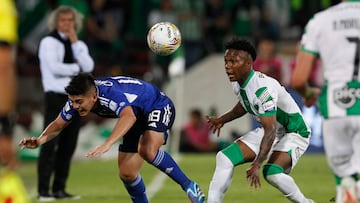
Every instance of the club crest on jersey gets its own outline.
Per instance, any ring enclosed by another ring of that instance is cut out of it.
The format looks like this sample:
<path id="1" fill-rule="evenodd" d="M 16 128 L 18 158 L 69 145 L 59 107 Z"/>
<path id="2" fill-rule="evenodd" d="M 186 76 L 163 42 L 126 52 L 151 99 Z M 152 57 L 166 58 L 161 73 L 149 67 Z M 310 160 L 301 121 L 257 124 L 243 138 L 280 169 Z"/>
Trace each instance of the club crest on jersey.
<path id="1" fill-rule="evenodd" d="M 333 97 L 335 104 L 336 104 L 340 107 L 346 109 L 353 106 L 355 104 L 356 100 L 360 98 L 360 89 L 356 88 L 342 87 L 343 88 L 338 88 L 334 90 L 334 94 Z"/>

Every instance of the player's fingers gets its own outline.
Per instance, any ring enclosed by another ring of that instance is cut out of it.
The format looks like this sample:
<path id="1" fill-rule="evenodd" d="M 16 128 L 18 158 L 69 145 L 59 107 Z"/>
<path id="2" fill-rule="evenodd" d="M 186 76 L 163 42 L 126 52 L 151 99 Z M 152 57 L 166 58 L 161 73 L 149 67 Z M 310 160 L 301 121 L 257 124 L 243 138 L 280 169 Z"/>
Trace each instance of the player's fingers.
<path id="1" fill-rule="evenodd" d="M 92 151 L 91 149 L 88 153 L 87 151 L 86 157 L 91 158 L 96 154 L 96 150 L 94 148 Z"/>
<path id="2" fill-rule="evenodd" d="M 259 182 L 256 177 L 251 176 L 250 179 L 250 186 L 256 189 L 260 188 L 259 187 Z"/>
<path id="3" fill-rule="evenodd" d="M 99 152 L 99 147 L 97 147 L 89 151 L 86 155 L 86 157 L 91 158 L 98 156 L 98 155 L 102 153 Z"/>
<path id="4" fill-rule="evenodd" d="M 210 122 L 210 118 L 207 114 L 205 117 L 207 122 Z"/>
<path id="5" fill-rule="evenodd" d="M 253 181 L 251 176 L 248 176 L 247 178 L 248 184 L 251 186 L 249 187 L 253 187 Z"/>
<path id="6" fill-rule="evenodd" d="M 220 135 L 220 130 L 222 129 L 218 128 L 217 131 L 217 137 L 221 136 Z"/>
<path id="7" fill-rule="evenodd" d="M 20 146 L 24 144 L 25 144 L 27 139 L 25 138 L 23 138 L 19 143 L 18 145 Z"/>

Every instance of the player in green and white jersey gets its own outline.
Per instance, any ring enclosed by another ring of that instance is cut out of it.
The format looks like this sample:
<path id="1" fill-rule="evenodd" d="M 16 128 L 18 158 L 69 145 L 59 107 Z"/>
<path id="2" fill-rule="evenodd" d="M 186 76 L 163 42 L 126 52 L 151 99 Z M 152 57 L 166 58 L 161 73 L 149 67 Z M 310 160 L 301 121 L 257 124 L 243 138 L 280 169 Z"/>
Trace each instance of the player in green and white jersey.
<path id="1" fill-rule="evenodd" d="M 316 14 L 307 24 L 301 42 L 301 49 L 298 54 L 295 70 L 292 77 L 292 86 L 302 94 L 306 105 L 312 105 L 318 99 L 321 113 L 324 118 L 323 125 L 324 142 L 325 150 L 329 165 L 336 176 L 337 194 L 337 203 L 342 202 L 358 202 L 359 195 L 355 193 L 356 187 L 357 175 L 360 170 L 360 88 L 359 75 L 360 63 L 360 1 L 351 0 L 342 2 Z M 323 76 L 325 82 L 320 94 L 320 90 L 309 86 L 307 82 L 314 62 L 319 56 L 323 65 Z M 351 187 L 346 184 L 341 188 L 342 179 L 350 179 L 353 183 Z M 341 196 L 345 192 L 352 193 L 348 200 L 344 200 L 345 196 Z M 357 186 L 360 192 L 360 183 L 358 180 Z"/>
<path id="2" fill-rule="evenodd" d="M 224 195 L 231 183 L 234 167 L 248 162 L 252 162 L 251 166 L 247 169 L 247 179 L 250 185 L 256 188 L 260 187 L 260 182 L 259 175 L 262 164 L 266 161 L 262 169 L 263 176 L 270 184 L 280 190 L 289 201 L 300 203 L 311 203 L 313 201 L 305 197 L 289 174 L 308 147 L 310 136 L 310 130 L 303 118 L 300 109 L 284 87 L 280 85 L 278 81 L 262 73 L 253 70 L 252 64 L 256 57 L 255 49 L 252 44 L 245 40 L 235 38 L 226 44 L 226 51 L 224 56 L 226 73 L 233 86 L 233 90 L 239 101 L 231 110 L 219 117 L 208 117 L 208 122 L 210 123 L 213 130 L 219 133 L 221 128 L 224 124 L 249 113 L 256 117 L 262 123 L 262 128 L 258 128 L 245 134 L 226 148 L 217 153 L 216 160 L 216 168 L 209 188 L 208 197 L 208 203 L 218 203 L 222 201 Z"/>

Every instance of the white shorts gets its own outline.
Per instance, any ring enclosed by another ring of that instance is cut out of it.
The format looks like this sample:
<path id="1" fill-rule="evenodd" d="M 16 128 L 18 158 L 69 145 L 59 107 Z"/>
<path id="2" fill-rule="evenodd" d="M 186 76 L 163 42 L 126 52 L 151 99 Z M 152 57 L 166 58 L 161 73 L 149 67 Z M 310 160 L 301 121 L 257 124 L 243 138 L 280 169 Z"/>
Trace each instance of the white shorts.
<path id="1" fill-rule="evenodd" d="M 323 121 L 323 135 L 325 151 L 329 165 L 333 172 L 338 176 L 343 177 L 352 175 L 360 172 L 360 116 L 350 116 L 348 117 L 327 119 Z"/>
<path id="2" fill-rule="evenodd" d="M 290 153 L 292 160 L 292 170 L 297 163 L 299 159 L 305 152 L 309 145 L 310 138 L 305 138 L 300 135 L 296 133 L 286 133 L 281 137 L 276 137 L 270 152 L 269 151 L 268 159 L 273 151 L 278 151 Z M 257 156 L 260 149 L 260 145 L 264 132 L 264 128 L 257 128 L 247 133 L 238 139 L 245 143 Z"/>

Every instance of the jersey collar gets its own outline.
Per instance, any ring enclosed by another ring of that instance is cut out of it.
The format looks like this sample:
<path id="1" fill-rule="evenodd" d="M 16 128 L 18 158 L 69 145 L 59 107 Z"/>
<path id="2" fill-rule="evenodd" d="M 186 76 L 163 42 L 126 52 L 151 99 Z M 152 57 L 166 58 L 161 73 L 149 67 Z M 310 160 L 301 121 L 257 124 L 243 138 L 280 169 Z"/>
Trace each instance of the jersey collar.
<path id="1" fill-rule="evenodd" d="M 253 76 L 254 76 L 255 72 L 252 68 L 247 78 L 243 84 L 241 84 L 241 88 L 245 88 L 248 83 Z"/>

